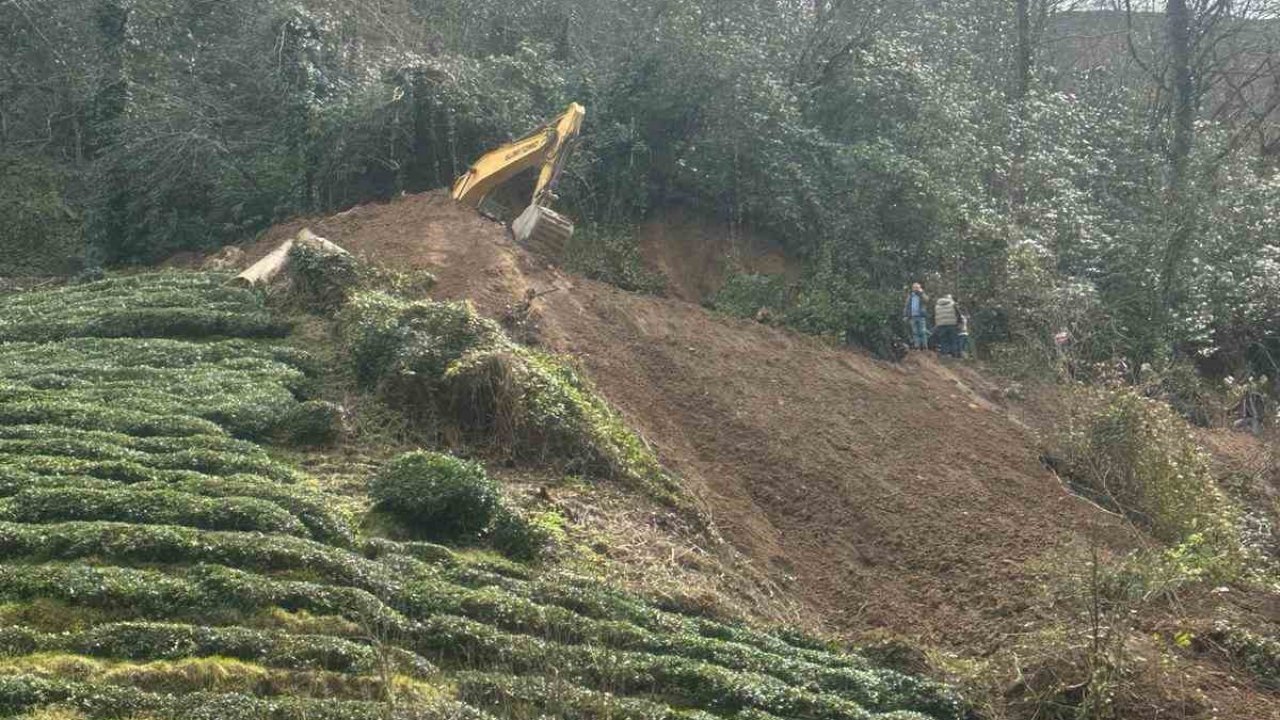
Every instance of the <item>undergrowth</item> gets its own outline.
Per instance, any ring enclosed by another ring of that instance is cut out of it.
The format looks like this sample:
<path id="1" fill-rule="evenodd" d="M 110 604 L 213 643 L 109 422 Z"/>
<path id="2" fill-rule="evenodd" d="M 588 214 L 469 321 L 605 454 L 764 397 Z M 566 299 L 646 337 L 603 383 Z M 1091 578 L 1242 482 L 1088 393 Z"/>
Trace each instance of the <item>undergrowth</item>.
<path id="1" fill-rule="evenodd" d="M 0 349 L 0 715 L 93 718 L 477 718 L 512 717 L 914 719 L 962 718 L 965 709 L 951 689 L 798 636 L 765 632 L 688 612 L 669 611 L 593 580 L 425 542 L 365 537 L 348 506 L 259 443 L 289 441 L 316 388 L 315 362 L 259 336 L 258 325 L 171 323 L 164 311 L 186 318 L 225 301 L 253 314 L 262 308 L 256 295 L 223 292 L 221 276 L 154 275 L 4 299 L 0 309 L 48 313 L 43 327 L 30 316 Z M 466 307 L 378 300 L 384 319 L 353 325 L 377 384 L 422 382 L 420 398 L 440 398 L 434 412 L 467 410 L 464 426 L 479 433 L 487 411 L 512 409 L 517 455 L 530 447 L 642 482 L 657 463 L 572 371 L 555 360 L 514 346 Z M 557 519 L 485 502 L 483 534 L 516 558 L 559 529 Z M 101 321 L 176 289 L 187 299 L 158 302 L 144 337 L 121 338 Z M 387 497 L 423 518 L 438 510 L 439 486 L 394 482 Z M 478 466 L 430 455 L 448 468 L 448 487 L 488 486 Z"/>
<path id="2" fill-rule="evenodd" d="M 681 504 L 678 485 L 664 472 L 651 451 L 625 425 L 576 369 L 560 358 L 511 342 L 497 324 L 480 316 L 468 302 L 407 301 L 378 291 L 356 294 L 340 316 L 338 325 L 360 380 L 427 426 L 435 425 L 442 436 L 460 436 L 471 444 L 490 446 L 515 459 L 553 465 L 563 472 L 621 479 L 668 503 Z"/>
<path id="3" fill-rule="evenodd" d="M 1123 514 L 1162 541 L 1188 549 L 1206 574 L 1221 581 L 1235 578 L 1243 569 L 1243 556 L 1236 507 L 1218 487 L 1211 474 L 1207 457 L 1197 444 L 1183 420 L 1166 403 L 1146 397 L 1129 388 L 1106 390 L 1081 390 L 1073 400 L 1072 415 L 1060 442 L 1069 479 L 1082 491 Z"/>

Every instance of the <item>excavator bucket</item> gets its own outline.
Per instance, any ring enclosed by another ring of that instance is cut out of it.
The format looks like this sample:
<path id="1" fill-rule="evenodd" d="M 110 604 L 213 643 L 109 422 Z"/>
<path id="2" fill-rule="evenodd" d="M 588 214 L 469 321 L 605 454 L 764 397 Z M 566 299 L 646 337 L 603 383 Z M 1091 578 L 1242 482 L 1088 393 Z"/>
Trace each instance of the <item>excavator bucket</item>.
<path id="1" fill-rule="evenodd" d="M 550 258 L 560 257 L 566 243 L 573 233 L 574 226 L 568 218 L 540 205 L 532 204 L 512 223 L 513 234 L 517 242 L 535 252 Z"/>

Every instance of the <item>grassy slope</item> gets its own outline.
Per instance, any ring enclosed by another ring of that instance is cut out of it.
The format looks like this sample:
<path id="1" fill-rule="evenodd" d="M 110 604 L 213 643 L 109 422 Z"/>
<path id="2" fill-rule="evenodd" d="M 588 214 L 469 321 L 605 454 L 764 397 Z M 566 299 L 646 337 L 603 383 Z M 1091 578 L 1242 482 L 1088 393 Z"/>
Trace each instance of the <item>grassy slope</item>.
<path id="1" fill-rule="evenodd" d="M 224 276 L 205 274 L 140 276 L 0 299 L 0 715 L 63 707 L 90 717 L 559 717 L 796 717 L 837 718 L 955 716 L 960 712 L 947 690 L 811 642 L 661 609 L 589 580 L 542 576 L 530 567 L 472 557 L 440 546 L 364 537 L 347 501 L 323 492 L 302 472 L 269 456 L 260 444 L 284 439 L 316 384 L 314 364 L 269 338 L 285 332 L 253 293 L 226 289 Z"/>

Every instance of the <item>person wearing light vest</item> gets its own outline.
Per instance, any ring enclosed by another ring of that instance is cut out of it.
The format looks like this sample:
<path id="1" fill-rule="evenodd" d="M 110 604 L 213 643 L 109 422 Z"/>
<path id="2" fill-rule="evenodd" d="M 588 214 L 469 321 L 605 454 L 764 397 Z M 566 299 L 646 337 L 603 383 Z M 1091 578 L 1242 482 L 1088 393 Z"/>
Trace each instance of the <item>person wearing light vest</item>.
<path id="1" fill-rule="evenodd" d="M 960 319 L 960 311 L 951 295 L 947 294 L 939 298 L 935 305 L 934 314 L 935 335 L 939 353 L 946 355 L 959 356 L 958 343 L 958 326 Z"/>

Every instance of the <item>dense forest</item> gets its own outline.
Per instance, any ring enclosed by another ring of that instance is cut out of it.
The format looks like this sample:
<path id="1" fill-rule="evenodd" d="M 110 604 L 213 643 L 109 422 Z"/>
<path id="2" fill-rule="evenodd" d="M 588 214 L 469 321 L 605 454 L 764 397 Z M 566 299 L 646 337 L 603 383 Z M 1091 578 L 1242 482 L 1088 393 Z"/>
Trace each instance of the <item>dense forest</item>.
<path id="1" fill-rule="evenodd" d="M 1280 24 L 1269 1 L 873 0 L 372 0 L 356 3 L 333 0 L 10 0 L 0 6 L 0 237 L 6 274 L 71 274 L 245 240 L 280 219 L 443 186 L 485 148 L 517 136 L 577 100 L 589 109 L 581 141 L 559 190 L 562 204 L 579 223 L 579 262 L 599 276 L 639 288 L 631 229 L 655 209 L 679 206 L 777 241 L 804 266 L 800 281 L 743 276 L 737 291 L 757 294 L 792 326 L 880 348 L 899 332 L 901 289 L 914 279 L 955 295 L 970 309 L 980 348 L 1007 342 L 1046 348 L 1054 332 L 1069 329 L 1081 353 L 1096 360 L 1124 357 L 1129 368 L 1194 363 L 1214 376 L 1276 374 L 1272 342 L 1280 326 L 1280 186 L 1277 182 Z"/>

